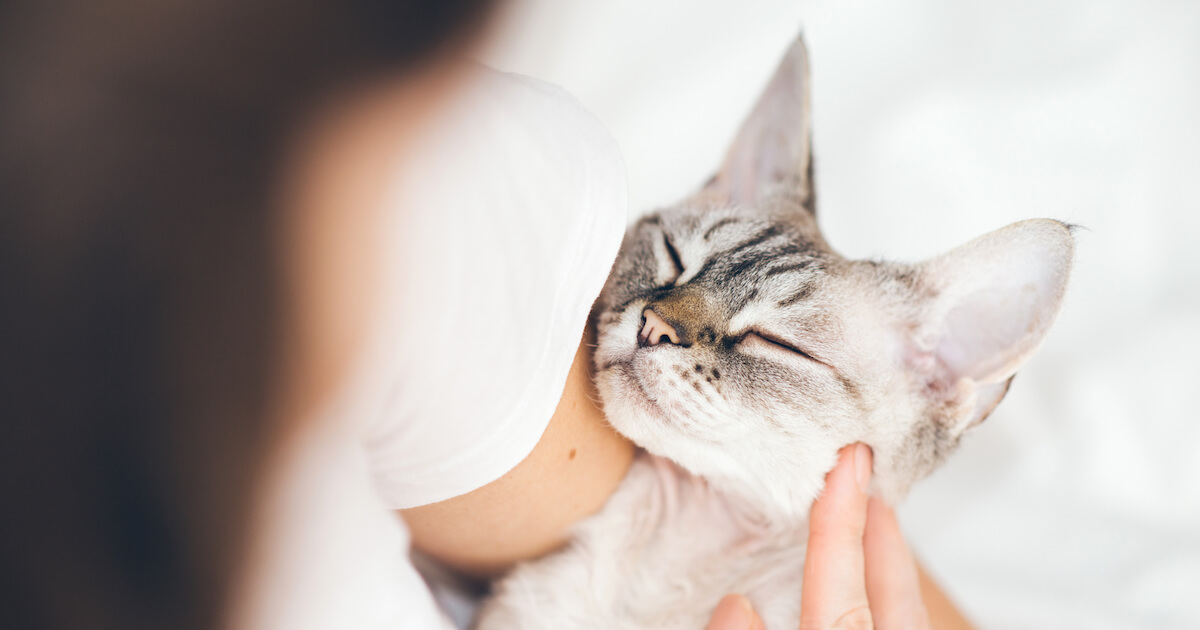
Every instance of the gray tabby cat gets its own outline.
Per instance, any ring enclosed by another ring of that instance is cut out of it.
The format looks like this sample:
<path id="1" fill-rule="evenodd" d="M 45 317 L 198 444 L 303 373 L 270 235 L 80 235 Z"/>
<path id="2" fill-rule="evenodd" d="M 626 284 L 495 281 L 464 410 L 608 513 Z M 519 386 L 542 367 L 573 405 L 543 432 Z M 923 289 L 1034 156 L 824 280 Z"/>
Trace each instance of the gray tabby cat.
<path id="1" fill-rule="evenodd" d="M 797 627 L 808 512 L 842 446 L 861 440 L 874 450 L 873 490 L 892 504 L 954 451 L 965 432 L 983 420 L 1002 399 L 1016 370 L 1035 352 L 1059 310 L 1071 266 L 1073 241 L 1067 226 L 1053 220 L 1031 220 L 1008 226 L 922 264 L 845 260 L 827 245 L 815 221 L 809 130 L 807 55 L 802 41 L 796 41 L 745 123 L 719 172 L 705 188 L 679 205 L 648 216 L 631 227 L 598 306 L 597 383 L 610 424 L 646 450 L 602 512 L 578 525 L 566 549 L 519 567 L 498 585 L 479 620 L 480 628 L 555 628 L 701 629 L 722 595 L 746 594 L 770 630 Z"/>

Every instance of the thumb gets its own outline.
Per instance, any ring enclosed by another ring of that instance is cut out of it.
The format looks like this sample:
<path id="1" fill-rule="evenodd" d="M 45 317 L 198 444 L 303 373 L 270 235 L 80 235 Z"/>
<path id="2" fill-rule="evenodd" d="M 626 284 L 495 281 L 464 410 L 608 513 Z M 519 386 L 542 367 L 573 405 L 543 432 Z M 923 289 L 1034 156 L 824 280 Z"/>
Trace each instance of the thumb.
<path id="1" fill-rule="evenodd" d="M 715 609 L 711 620 L 705 630 L 765 630 L 765 626 L 753 609 L 749 601 L 742 595 L 731 594 L 724 597 Z"/>

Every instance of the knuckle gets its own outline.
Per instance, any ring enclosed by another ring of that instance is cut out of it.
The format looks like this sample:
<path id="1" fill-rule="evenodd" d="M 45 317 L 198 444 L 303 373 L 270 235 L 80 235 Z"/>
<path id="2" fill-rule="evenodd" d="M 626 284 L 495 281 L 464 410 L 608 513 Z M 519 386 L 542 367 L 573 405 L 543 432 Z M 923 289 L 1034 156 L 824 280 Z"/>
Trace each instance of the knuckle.
<path id="1" fill-rule="evenodd" d="M 834 630 L 873 630 L 873 619 L 870 611 L 868 605 L 861 605 L 847 612 L 837 619 L 831 627 Z"/>
<path id="2" fill-rule="evenodd" d="M 873 630 L 874 626 L 872 614 L 867 604 L 862 604 L 846 612 L 832 622 L 826 620 L 808 619 L 803 619 L 799 630 Z"/>
<path id="3" fill-rule="evenodd" d="M 850 528 L 832 528 L 818 529 L 814 528 L 810 530 L 808 548 L 813 549 L 824 549 L 828 548 L 841 550 L 850 549 L 861 549 L 863 545 L 863 531 Z"/>

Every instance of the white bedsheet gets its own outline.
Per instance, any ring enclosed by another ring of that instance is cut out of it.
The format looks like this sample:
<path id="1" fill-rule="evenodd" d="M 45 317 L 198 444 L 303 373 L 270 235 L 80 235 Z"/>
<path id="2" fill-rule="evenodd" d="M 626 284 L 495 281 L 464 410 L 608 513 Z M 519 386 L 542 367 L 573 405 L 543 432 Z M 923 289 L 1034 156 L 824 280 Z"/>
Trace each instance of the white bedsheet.
<path id="1" fill-rule="evenodd" d="M 635 211 L 674 201 L 706 178 L 789 41 L 802 26 L 811 51 L 819 217 L 829 241 L 846 255 L 914 259 L 932 255 L 984 232 L 1027 217 L 1053 217 L 1082 225 L 1075 272 L 1064 311 L 1040 354 L 1020 373 L 1006 401 L 945 467 L 917 488 L 901 510 L 902 523 L 920 557 L 972 619 L 985 628 L 1200 628 L 1200 422 L 1192 402 L 1200 381 L 1200 2 L 1090 0 L 733 2 L 519 0 L 486 59 L 496 66 L 563 84 L 610 126 L 625 153 Z"/>

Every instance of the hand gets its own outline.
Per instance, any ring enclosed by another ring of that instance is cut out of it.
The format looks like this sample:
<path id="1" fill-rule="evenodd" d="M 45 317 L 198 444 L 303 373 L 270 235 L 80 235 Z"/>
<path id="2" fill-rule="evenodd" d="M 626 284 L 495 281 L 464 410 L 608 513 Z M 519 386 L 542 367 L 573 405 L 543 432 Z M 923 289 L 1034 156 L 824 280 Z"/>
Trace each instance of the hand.
<path id="1" fill-rule="evenodd" d="M 879 500 L 868 497 L 865 491 L 871 476 L 871 452 L 865 445 L 857 444 L 841 449 L 837 466 L 827 475 L 825 491 L 813 505 L 801 598 L 801 630 L 930 628 L 929 618 L 922 601 L 916 564 L 902 537 L 893 511 Z M 764 626 L 745 598 L 739 595 L 729 595 L 722 600 L 714 613 L 707 630 L 762 630 Z"/>

